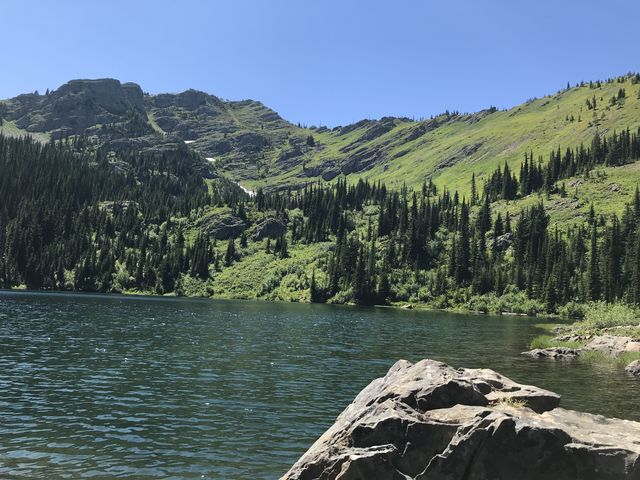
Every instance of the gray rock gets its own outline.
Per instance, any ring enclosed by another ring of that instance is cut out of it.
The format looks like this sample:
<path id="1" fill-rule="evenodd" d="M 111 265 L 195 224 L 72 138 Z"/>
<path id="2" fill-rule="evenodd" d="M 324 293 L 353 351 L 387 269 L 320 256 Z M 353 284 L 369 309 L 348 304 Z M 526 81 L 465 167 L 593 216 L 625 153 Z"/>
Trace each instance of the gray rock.
<path id="1" fill-rule="evenodd" d="M 195 110 L 205 105 L 209 101 L 215 102 L 217 104 L 222 104 L 218 98 L 200 91 L 190 89 L 178 94 L 161 94 L 157 95 L 152 98 L 153 106 L 157 108 L 178 107 L 190 110 Z"/>
<path id="2" fill-rule="evenodd" d="M 457 369 L 436 361 L 424 360 L 415 364 L 404 361 L 397 362 L 384 377 L 375 380 L 361 392 L 330 427 L 282 478 L 286 480 L 365 480 L 493 480 L 510 479 L 603 480 L 640 479 L 640 423 L 612 419 L 559 409 L 559 395 L 531 386 L 521 385 L 491 370 Z"/>
<path id="3" fill-rule="evenodd" d="M 322 178 L 323 180 L 328 181 L 332 180 L 336 177 L 341 173 L 340 169 L 336 168 L 332 168 L 332 169 L 327 170 L 322 173 Z"/>
<path id="4" fill-rule="evenodd" d="M 234 215 L 228 214 L 218 214 L 209 216 L 203 218 L 200 223 L 200 229 L 205 233 L 220 240 L 239 237 L 247 227 L 246 223 L 240 218 Z"/>
<path id="5" fill-rule="evenodd" d="M 580 350 L 571 348 L 563 347 L 550 347 L 552 348 L 539 349 L 535 349 L 521 353 L 524 355 L 530 356 L 536 358 L 565 359 L 578 357 Z"/>
<path id="6" fill-rule="evenodd" d="M 505 234 L 498 236 L 495 240 L 491 242 L 490 246 L 499 252 L 503 252 L 510 248 L 513 243 L 513 234 L 509 232 L 505 233 Z"/>
<path id="7" fill-rule="evenodd" d="M 286 225 L 279 220 L 272 218 L 266 218 L 263 222 L 256 226 L 252 237 L 256 241 L 262 240 L 262 239 L 267 237 L 272 238 L 277 238 L 285 234 L 287 229 Z"/>
<path id="8" fill-rule="evenodd" d="M 628 372 L 638 377 L 640 377 L 640 360 L 635 360 L 626 366 L 625 369 Z"/>
<path id="9" fill-rule="evenodd" d="M 382 119 L 370 128 L 361 136 L 360 141 L 369 141 L 374 139 L 392 130 L 395 126 L 395 121 L 392 117 L 387 117 Z"/>
<path id="10" fill-rule="evenodd" d="M 632 337 L 609 335 L 601 335 L 593 338 L 585 347 L 585 349 L 599 351 L 613 356 L 617 356 L 626 351 L 627 351 L 626 345 L 633 341 Z"/>
<path id="11" fill-rule="evenodd" d="M 625 351 L 630 352 L 640 352 L 640 342 L 636 341 L 631 341 L 625 344 Z"/>
<path id="12" fill-rule="evenodd" d="M 586 335 L 578 334 L 566 334 L 562 335 L 559 335 L 554 338 L 554 340 L 564 342 L 583 342 L 590 339 L 591 337 Z"/>
<path id="13" fill-rule="evenodd" d="M 147 121 L 142 89 L 137 85 L 132 83 L 121 84 L 117 79 L 98 79 L 96 80 L 72 80 L 46 96 L 28 97 L 19 96 L 12 100 L 12 115 L 18 126 L 34 132 L 43 131 L 55 131 L 73 134 L 82 133 L 88 128 L 97 124 L 106 124 L 123 121 L 134 112 Z"/>

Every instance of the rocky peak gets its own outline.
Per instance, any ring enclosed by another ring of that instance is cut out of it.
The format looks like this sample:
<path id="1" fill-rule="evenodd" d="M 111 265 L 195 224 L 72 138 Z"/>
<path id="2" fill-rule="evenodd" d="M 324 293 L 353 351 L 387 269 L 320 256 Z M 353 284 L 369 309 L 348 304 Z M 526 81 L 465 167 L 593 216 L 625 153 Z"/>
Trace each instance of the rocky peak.
<path id="1" fill-rule="evenodd" d="M 116 79 L 99 79 L 95 80 L 72 80 L 47 95 L 39 95 L 19 96 L 9 101 L 8 118 L 16 121 L 17 126 L 32 132 L 56 131 L 73 134 L 83 134 L 87 128 L 100 124 L 107 124 L 121 121 L 132 112 L 136 112 L 140 115 L 146 117 L 142 90 L 137 84 L 131 83 L 122 84 Z"/>
<path id="2" fill-rule="evenodd" d="M 201 91 L 190 89 L 177 94 L 170 94 L 168 93 L 155 95 L 151 97 L 151 103 L 154 108 L 167 108 L 174 107 L 183 108 L 187 110 L 195 110 L 208 104 L 211 104 L 220 108 L 224 107 L 223 103 L 219 98 Z"/>

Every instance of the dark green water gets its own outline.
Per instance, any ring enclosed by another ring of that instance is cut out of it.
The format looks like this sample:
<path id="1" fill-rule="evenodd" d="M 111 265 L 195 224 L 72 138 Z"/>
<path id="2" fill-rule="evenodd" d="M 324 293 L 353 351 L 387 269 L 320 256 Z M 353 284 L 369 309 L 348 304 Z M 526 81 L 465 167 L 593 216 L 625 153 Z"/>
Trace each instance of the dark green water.
<path id="1" fill-rule="evenodd" d="M 295 461 L 369 381 L 385 372 L 396 359 L 436 358 L 457 366 L 490 367 L 519 381 L 548 388 L 563 395 L 563 406 L 638 420 L 640 384 L 616 367 L 537 361 L 519 355 L 535 334 L 537 319 L 462 315 L 427 312 L 253 302 L 16 293 L 0 293 L 0 478 L 173 478 L 276 479 Z"/>

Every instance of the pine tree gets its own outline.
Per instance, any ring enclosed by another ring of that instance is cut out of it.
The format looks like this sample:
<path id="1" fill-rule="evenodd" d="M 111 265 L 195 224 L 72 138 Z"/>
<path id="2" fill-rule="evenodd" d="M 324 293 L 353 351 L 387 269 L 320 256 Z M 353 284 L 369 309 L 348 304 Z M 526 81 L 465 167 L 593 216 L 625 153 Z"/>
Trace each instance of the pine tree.
<path id="1" fill-rule="evenodd" d="M 596 300 L 600 299 L 601 285 L 600 280 L 599 263 L 597 253 L 598 246 L 597 245 L 597 234 L 596 225 L 594 221 L 591 230 L 591 237 L 590 260 L 588 274 L 588 288 L 589 298 L 592 300 Z"/>
<path id="2" fill-rule="evenodd" d="M 225 255 L 224 260 L 226 266 L 229 266 L 233 264 L 236 258 L 235 238 L 230 238 L 228 241 Z"/>

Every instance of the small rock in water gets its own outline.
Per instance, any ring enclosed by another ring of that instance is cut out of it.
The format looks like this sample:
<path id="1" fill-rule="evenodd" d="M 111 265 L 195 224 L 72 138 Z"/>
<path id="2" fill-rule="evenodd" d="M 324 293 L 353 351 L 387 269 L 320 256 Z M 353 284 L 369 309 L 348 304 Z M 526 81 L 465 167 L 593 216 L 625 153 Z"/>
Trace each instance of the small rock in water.
<path id="1" fill-rule="evenodd" d="M 570 358 L 574 358 L 580 355 L 580 350 L 564 347 L 549 347 L 551 348 L 539 349 L 535 349 L 521 353 L 524 355 L 530 356 L 534 358 L 567 359 Z"/>
<path id="2" fill-rule="evenodd" d="M 640 378 L 640 360 L 636 360 L 627 365 L 625 369 L 625 370 L 635 376 Z"/>

